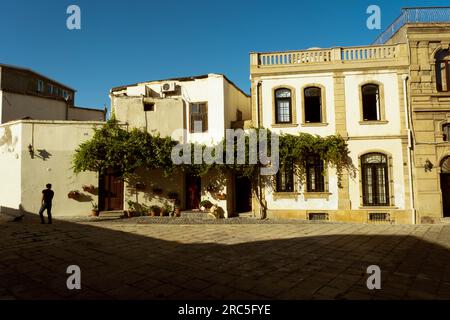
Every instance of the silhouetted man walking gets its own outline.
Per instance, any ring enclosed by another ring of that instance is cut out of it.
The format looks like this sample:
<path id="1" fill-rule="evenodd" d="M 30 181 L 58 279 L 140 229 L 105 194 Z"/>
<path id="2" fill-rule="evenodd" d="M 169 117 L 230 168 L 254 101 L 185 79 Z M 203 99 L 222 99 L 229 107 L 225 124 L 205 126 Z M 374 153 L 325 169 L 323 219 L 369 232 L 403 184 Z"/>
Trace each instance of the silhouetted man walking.
<path id="1" fill-rule="evenodd" d="M 52 206 L 52 200 L 54 196 L 54 192 L 51 189 L 52 185 L 47 183 L 46 188 L 46 189 L 42 191 L 42 205 L 40 210 L 39 213 L 41 219 L 41 223 L 45 225 L 45 222 L 43 213 L 46 209 L 47 211 L 48 219 L 48 223 L 51 224 L 52 222 L 51 210 Z"/>

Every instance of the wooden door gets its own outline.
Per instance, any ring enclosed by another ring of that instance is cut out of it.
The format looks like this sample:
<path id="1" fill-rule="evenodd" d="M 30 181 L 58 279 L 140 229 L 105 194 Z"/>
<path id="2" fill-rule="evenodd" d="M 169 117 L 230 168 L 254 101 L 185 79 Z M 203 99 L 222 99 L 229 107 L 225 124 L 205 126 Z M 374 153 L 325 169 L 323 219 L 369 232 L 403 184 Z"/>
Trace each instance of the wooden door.
<path id="1" fill-rule="evenodd" d="M 443 210 L 443 216 L 446 217 L 450 217 L 450 173 L 441 173 L 440 179 L 441 179 L 442 202 Z"/>
<path id="2" fill-rule="evenodd" d="M 99 187 L 100 185 L 99 196 L 99 202 L 100 204 L 99 209 L 105 211 L 119 210 L 123 210 L 124 198 L 124 184 L 122 179 L 116 174 L 110 170 L 104 174 L 100 176 Z"/>

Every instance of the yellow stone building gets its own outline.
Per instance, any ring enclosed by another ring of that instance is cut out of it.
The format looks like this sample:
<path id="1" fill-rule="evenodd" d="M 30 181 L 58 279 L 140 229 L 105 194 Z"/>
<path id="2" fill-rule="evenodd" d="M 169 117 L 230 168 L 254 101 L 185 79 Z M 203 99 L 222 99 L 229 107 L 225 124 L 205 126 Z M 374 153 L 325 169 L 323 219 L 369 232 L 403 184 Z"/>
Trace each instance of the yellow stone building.
<path id="1" fill-rule="evenodd" d="M 449 66 L 450 20 L 450 8 L 406 8 L 400 16 L 371 46 L 325 48 L 314 48 L 306 50 L 249 54 L 252 89 L 252 119 L 255 126 L 267 127 L 276 132 L 292 134 L 303 132 L 324 136 L 338 134 L 347 140 L 350 152 L 350 160 L 357 170 L 355 176 L 345 175 L 339 187 L 336 172 L 331 168 L 326 168 L 325 175 L 320 174 L 323 162 L 312 154 L 307 166 L 306 182 L 302 183 L 293 175 L 292 166 L 284 163 L 272 186 L 259 190 L 262 203 L 254 200 L 254 211 L 272 217 L 288 217 L 315 220 L 398 223 L 418 223 L 437 222 L 450 215 L 450 144 L 450 76 Z"/>

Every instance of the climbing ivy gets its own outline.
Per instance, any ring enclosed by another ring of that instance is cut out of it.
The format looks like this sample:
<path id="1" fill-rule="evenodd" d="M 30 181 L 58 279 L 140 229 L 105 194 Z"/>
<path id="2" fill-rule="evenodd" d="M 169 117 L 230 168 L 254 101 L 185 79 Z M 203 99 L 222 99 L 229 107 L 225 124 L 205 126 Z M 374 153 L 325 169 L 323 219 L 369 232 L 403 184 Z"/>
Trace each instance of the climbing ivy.
<path id="1" fill-rule="evenodd" d="M 103 172 L 112 167 L 117 174 L 126 179 L 134 175 L 138 168 L 143 167 L 154 169 L 162 169 L 166 176 L 181 171 L 203 176 L 212 169 L 216 169 L 222 172 L 231 171 L 250 178 L 256 178 L 262 165 L 258 161 L 258 164 L 225 164 L 226 141 L 221 141 L 224 163 L 205 164 L 187 164 L 175 165 L 171 159 L 172 149 L 179 143 L 168 137 L 161 137 L 136 128 L 128 130 L 115 119 L 111 119 L 104 126 L 94 129 L 94 134 L 91 139 L 82 143 L 75 151 L 73 158 L 73 169 L 76 174 L 85 171 Z M 283 134 L 278 136 L 279 142 L 279 158 L 281 163 L 288 161 L 295 161 L 296 173 L 300 179 L 304 176 L 307 157 L 312 154 L 320 156 L 324 160 L 325 167 L 330 166 L 335 168 L 340 179 L 344 170 L 353 171 L 354 169 L 348 157 L 349 151 L 345 140 L 339 136 L 322 137 L 303 133 L 296 135 Z M 245 134 L 245 143 L 246 159 L 249 159 L 249 152 L 250 138 L 249 134 Z M 204 151 L 207 146 L 191 144 L 190 146 L 192 151 L 197 147 Z M 270 146 L 271 132 L 267 130 L 268 152 L 271 153 Z M 236 140 L 233 146 L 235 155 L 238 149 Z M 192 163 L 194 163 L 194 151 L 191 155 Z M 257 135 L 260 129 L 256 129 Z"/>

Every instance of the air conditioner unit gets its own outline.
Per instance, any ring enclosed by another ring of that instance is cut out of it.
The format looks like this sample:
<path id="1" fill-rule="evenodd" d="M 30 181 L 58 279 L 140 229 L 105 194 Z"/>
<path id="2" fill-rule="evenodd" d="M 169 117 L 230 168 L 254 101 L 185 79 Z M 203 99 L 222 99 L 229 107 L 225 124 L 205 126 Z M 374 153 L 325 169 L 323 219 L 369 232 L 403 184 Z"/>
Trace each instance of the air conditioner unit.
<path id="1" fill-rule="evenodd" d="M 171 92 L 175 91 L 176 87 L 176 83 L 174 82 L 167 82 L 162 84 L 161 89 L 163 93 L 170 92 Z"/>

